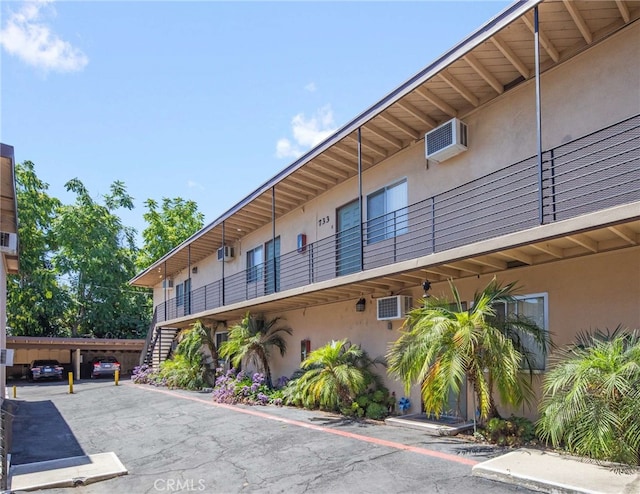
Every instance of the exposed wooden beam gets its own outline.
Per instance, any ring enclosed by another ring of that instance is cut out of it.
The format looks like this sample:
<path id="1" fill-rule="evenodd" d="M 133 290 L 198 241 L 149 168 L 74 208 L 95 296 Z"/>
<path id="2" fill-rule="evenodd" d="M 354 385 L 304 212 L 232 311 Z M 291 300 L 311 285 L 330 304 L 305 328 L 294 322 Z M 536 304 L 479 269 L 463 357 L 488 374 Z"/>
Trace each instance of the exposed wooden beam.
<path id="1" fill-rule="evenodd" d="M 318 189 L 314 186 L 315 187 L 310 187 L 305 185 L 288 183 L 291 179 L 292 181 L 291 177 L 287 177 L 287 178 L 275 185 L 276 193 L 276 197 L 279 190 L 287 190 L 295 192 L 302 192 L 306 195 L 315 195 Z"/>
<path id="2" fill-rule="evenodd" d="M 294 200 L 293 206 L 297 206 L 301 201 L 305 202 L 309 200 L 309 196 L 307 194 L 290 189 L 286 188 L 280 183 L 276 188 L 276 201 L 283 196 L 290 198 Z"/>
<path id="3" fill-rule="evenodd" d="M 433 129 L 437 126 L 437 122 L 431 118 L 426 114 L 410 103 L 405 101 L 399 101 L 397 104 L 398 106 L 413 116 L 427 126 L 427 130 Z"/>
<path id="4" fill-rule="evenodd" d="M 445 279 L 454 278 L 460 278 L 461 274 L 459 270 L 441 266 L 434 267 L 424 268 L 425 272 L 429 273 L 433 273 L 440 276 L 444 277 Z"/>
<path id="5" fill-rule="evenodd" d="M 560 259 L 564 258 L 564 255 L 562 249 L 548 244 L 531 244 L 531 247 L 535 249 L 548 254 L 556 258 Z"/>
<path id="6" fill-rule="evenodd" d="M 388 157 L 388 151 L 384 148 L 372 142 L 368 139 L 362 138 L 362 146 L 373 151 L 378 154 L 384 158 Z M 357 137 L 351 133 L 347 138 L 357 143 Z"/>
<path id="7" fill-rule="evenodd" d="M 403 149 L 403 144 L 401 140 L 396 138 L 387 132 L 380 129 L 376 126 L 371 123 L 367 123 L 363 128 L 375 134 L 381 138 L 399 149 Z"/>
<path id="8" fill-rule="evenodd" d="M 505 270 L 508 268 L 507 263 L 496 258 L 492 256 L 484 256 L 480 257 L 470 258 L 469 261 L 475 263 L 499 270 Z"/>
<path id="9" fill-rule="evenodd" d="M 447 103 L 442 99 L 430 91 L 424 88 L 417 88 L 416 93 L 420 95 L 439 109 L 445 113 L 452 117 L 456 117 L 458 114 L 457 110 Z"/>
<path id="10" fill-rule="evenodd" d="M 355 171 L 357 164 L 354 162 L 347 160 L 349 159 L 344 158 L 337 153 L 327 150 L 322 155 L 348 168 L 353 171 Z"/>
<path id="11" fill-rule="evenodd" d="M 307 165 L 307 166 L 300 168 L 296 173 L 300 175 L 311 177 L 324 183 L 331 186 L 335 185 L 340 181 L 335 177 L 327 174 L 313 168 Z"/>
<path id="12" fill-rule="evenodd" d="M 591 238 L 585 234 L 575 234 L 577 235 L 568 236 L 567 238 L 576 244 L 587 249 L 594 253 L 598 253 L 598 243 Z"/>
<path id="13" fill-rule="evenodd" d="M 533 265 L 534 263 L 533 257 L 520 251 L 515 250 L 513 251 L 496 252 L 496 255 L 510 260 L 514 260 L 519 261 L 528 265 Z"/>
<path id="14" fill-rule="evenodd" d="M 618 8 L 625 23 L 629 23 L 630 21 L 630 13 L 628 7 L 624 1 L 622 0 L 616 0 L 616 4 Z"/>
<path id="15" fill-rule="evenodd" d="M 490 73 L 488 69 L 482 65 L 478 59 L 470 53 L 463 57 L 466 62 L 499 94 L 501 94 L 504 92 L 504 88 L 502 84 Z"/>
<path id="16" fill-rule="evenodd" d="M 586 42 L 587 44 L 591 44 L 593 40 L 593 36 L 583 17 L 580 13 L 575 4 L 573 0 L 563 0 L 563 3 Z"/>
<path id="17" fill-rule="evenodd" d="M 403 132 L 415 140 L 419 140 L 422 136 L 422 134 L 397 118 L 387 113 L 380 114 L 380 118 L 384 120 L 399 130 Z"/>
<path id="18" fill-rule="evenodd" d="M 461 271 L 468 272 L 477 275 L 482 274 L 483 272 L 482 268 L 469 262 L 461 261 L 456 261 L 458 262 L 444 264 L 444 266 Z"/>
<path id="19" fill-rule="evenodd" d="M 301 174 L 299 173 L 295 173 L 286 178 L 290 181 L 299 184 L 305 185 L 311 187 L 316 193 L 319 191 L 326 191 L 327 187 L 325 183 Z"/>
<path id="20" fill-rule="evenodd" d="M 554 62 L 558 63 L 560 56 L 557 50 L 546 34 L 539 28 L 538 30 L 540 43 L 543 48 Z M 527 13 L 521 18 L 530 31 L 535 34 L 535 31 L 533 15 L 532 13 Z"/>
<path id="21" fill-rule="evenodd" d="M 465 86 L 453 76 L 445 70 L 439 73 L 439 77 L 447 83 L 447 84 L 461 95 L 475 107 L 479 106 L 479 99 Z"/>
<path id="22" fill-rule="evenodd" d="M 272 207 L 272 201 L 270 197 L 268 199 L 260 197 L 260 198 L 254 199 L 250 205 L 253 205 L 263 211 L 267 214 L 269 218 L 271 217 Z M 298 201 L 292 201 L 288 199 L 282 197 L 278 197 L 278 194 L 276 192 L 276 201 L 280 201 L 290 206 L 296 205 Z M 281 213 L 287 210 L 283 208 L 278 208 L 276 205 L 276 213 Z"/>
<path id="23" fill-rule="evenodd" d="M 632 245 L 638 245 L 638 234 L 637 234 L 629 228 L 623 225 L 618 225 L 616 226 L 612 226 L 608 227 L 609 230 L 627 242 Z"/>
<path id="24" fill-rule="evenodd" d="M 254 228 L 260 227 L 266 224 L 265 220 L 261 220 L 257 217 L 258 216 L 242 210 L 233 214 L 233 216 L 225 221 L 236 221 L 239 223 L 245 223 L 250 225 Z"/>
<path id="25" fill-rule="evenodd" d="M 350 148 L 344 144 L 340 143 L 341 144 L 334 144 L 333 148 L 343 153 L 357 161 L 358 155 L 357 148 Z M 362 158 L 363 164 L 371 165 L 375 162 L 371 156 L 367 155 L 363 152 L 362 154 Z"/>
<path id="26" fill-rule="evenodd" d="M 504 41 L 500 38 L 498 34 L 496 34 L 490 39 L 496 47 L 503 55 L 518 71 L 525 79 L 529 79 L 530 72 L 526 65 L 522 61 Z"/>
<path id="27" fill-rule="evenodd" d="M 326 172 L 336 177 L 340 180 L 348 178 L 350 175 L 348 172 L 340 168 L 338 168 L 322 159 L 317 158 L 313 160 L 314 165 L 315 165 L 322 169 Z"/>

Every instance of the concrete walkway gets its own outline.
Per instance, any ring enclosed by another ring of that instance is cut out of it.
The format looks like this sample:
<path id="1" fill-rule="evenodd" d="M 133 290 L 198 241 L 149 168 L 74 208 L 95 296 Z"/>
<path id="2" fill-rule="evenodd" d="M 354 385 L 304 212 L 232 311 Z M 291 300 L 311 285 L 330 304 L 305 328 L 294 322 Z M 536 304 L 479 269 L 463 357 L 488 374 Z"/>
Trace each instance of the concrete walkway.
<path id="1" fill-rule="evenodd" d="M 562 455 L 555 453 L 523 448 L 475 465 L 471 470 L 474 476 L 522 486 L 535 490 L 552 493 L 617 494 L 640 494 L 640 475 L 637 470 L 633 473 L 617 473 L 609 466 L 599 465 L 566 455 Z"/>

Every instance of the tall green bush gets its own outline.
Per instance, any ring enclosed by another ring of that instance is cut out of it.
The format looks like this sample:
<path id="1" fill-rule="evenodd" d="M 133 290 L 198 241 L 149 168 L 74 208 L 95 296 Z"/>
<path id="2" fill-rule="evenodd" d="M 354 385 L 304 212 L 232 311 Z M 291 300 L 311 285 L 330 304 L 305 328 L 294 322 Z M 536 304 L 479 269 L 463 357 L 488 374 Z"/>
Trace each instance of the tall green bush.
<path id="1" fill-rule="evenodd" d="M 600 460 L 614 461 L 637 466 L 640 460 L 640 335 L 639 331 L 627 332 L 618 328 L 611 334 L 597 331 L 590 335 L 583 335 L 576 344 L 561 350 L 555 358 L 553 368 L 545 377 L 543 383 L 544 394 L 540 407 L 541 416 L 537 424 L 540 437 L 550 442 L 556 447 L 564 447 L 570 452 Z"/>

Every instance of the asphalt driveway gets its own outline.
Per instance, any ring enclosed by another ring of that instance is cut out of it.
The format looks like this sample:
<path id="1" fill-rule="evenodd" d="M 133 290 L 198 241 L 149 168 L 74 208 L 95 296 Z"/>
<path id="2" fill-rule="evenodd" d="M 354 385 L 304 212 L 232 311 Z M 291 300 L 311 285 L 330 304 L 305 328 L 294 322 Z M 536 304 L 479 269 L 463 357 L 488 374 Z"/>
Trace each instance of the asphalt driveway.
<path id="1" fill-rule="evenodd" d="M 373 423 L 354 422 L 321 412 L 272 407 L 219 406 L 213 403 L 209 394 L 170 390 L 132 384 L 125 380 L 117 388 L 111 380 L 75 383 L 73 395 L 68 394 L 68 387 L 60 383 L 23 384 L 18 387 L 18 409 L 14 424 L 12 456 L 14 465 L 79 455 L 114 452 L 129 471 L 128 475 L 73 489 L 53 489 L 46 492 L 107 493 L 205 492 L 210 493 L 260 492 L 268 493 L 456 493 L 496 494 L 532 491 L 471 476 L 471 466 L 500 454 L 502 450 L 457 439 L 433 437 L 417 431 Z"/>

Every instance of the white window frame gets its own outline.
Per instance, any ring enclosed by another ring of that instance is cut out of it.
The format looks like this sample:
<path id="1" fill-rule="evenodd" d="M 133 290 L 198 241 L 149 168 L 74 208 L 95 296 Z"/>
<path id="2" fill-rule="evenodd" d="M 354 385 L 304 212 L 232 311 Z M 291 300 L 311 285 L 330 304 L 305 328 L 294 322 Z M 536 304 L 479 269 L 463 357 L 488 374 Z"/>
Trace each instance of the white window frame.
<path id="1" fill-rule="evenodd" d="M 516 301 L 538 298 L 543 298 L 543 312 L 544 324 L 543 329 L 548 337 L 549 331 L 549 321 L 548 298 L 548 292 L 541 292 L 539 293 L 526 294 L 520 295 L 516 295 L 512 297 Z M 547 371 L 547 357 L 546 355 L 542 364 L 542 368 L 536 369 L 531 369 L 535 373 L 539 373 Z M 529 372 L 529 369 L 524 368 L 524 366 L 521 366 L 521 371 Z M 508 305 L 505 309 L 505 314 L 509 314 L 508 311 Z M 516 311 L 517 309 L 517 303 L 516 305 Z"/>
<path id="2" fill-rule="evenodd" d="M 254 248 L 247 251 L 245 256 L 246 262 L 246 280 L 247 284 L 257 282 L 263 280 L 264 258 L 264 254 L 265 250 L 263 245 L 259 245 Z M 260 251 L 260 263 L 255 263 L 255 254 Z"/>
<path id="3" fill-rule="evenodd" d="M 405 177 L 370 193 L 366 196 L 367 214 L 367 244 L 372 244 L 378 242 L 404 234 L 408 232 L 408 179 Z M 387 195 L 388 191 L 403 184 L 405 188 L 405 203 L 399 208 L 390 211 L 387 201 Z M 384 200 L 384 213 L 375 217 L 371 217 L 371 212 L 370 203 L 371 199 L 379 194 L 383 194 Z M 401 219 L 396 223 L 390 225 L 386 224 L 388 220 L 388 215 L 396 212 L 400 212 Z M 376 224 L 376 220 L 380 220 L 382 224 Z M 375 229 L 375 234 L 370 232 Z"/>

